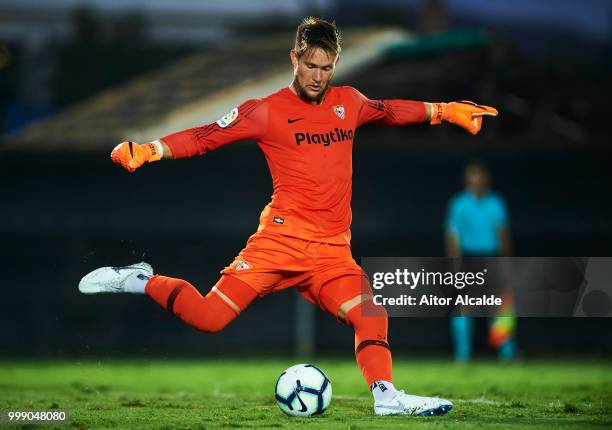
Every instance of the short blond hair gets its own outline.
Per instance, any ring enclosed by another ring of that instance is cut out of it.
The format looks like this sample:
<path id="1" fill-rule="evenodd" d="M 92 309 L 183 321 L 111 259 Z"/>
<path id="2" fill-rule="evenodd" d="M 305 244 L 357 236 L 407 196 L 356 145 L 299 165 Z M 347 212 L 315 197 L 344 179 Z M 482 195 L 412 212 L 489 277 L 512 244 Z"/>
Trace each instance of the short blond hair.
<path id="1" fill-rule="evenodd" d="M 312 48 L 319 48 L 331 54 L 336 55 L 340 54 L 341 48 L 341 34 L 334 22 L 329 22 L 320 18 L 310 16 L 303 19 L 297 29 L 294 49 L 299 57 Z"/>

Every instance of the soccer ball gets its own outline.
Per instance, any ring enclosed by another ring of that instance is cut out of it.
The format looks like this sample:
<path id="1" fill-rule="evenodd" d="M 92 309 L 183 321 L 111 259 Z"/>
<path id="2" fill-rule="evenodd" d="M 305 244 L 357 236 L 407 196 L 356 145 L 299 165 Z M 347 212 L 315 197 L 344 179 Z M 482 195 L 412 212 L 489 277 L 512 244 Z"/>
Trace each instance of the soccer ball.
<path id="1" fill-rule="evenodd" d="M 282 372 L 277 381 L 275 389 L 275 399 L 280 409 L 287 415 L 294 416 L 308 417 L 320 414 L 324 412 L 330 404 L 332 396 L 332 391 L 331 382 L 321 370 L 315 366 L 308 364 L 298 364 L 289 368 Z"/>

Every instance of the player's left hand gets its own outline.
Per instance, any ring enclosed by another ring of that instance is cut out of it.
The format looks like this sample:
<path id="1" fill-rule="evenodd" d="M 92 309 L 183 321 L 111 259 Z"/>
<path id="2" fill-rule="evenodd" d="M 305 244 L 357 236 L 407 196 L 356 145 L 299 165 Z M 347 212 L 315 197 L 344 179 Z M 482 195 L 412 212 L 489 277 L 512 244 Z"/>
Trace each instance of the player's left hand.
<path id="1" fill-rule="evenodd" d="M 440 103 L 432 103 L 433 112 L 432 113 L 430 124 L 434 125 L 439 124 L 443 121 L 451 122 L 465 129 L 474 135 L 478 133 L 482 126 L 482 116 L 497 116 L 498 112 L 495 108 L 484 105 L 479 105 L 470 101 L 458 101 L 460 102 Z"/>

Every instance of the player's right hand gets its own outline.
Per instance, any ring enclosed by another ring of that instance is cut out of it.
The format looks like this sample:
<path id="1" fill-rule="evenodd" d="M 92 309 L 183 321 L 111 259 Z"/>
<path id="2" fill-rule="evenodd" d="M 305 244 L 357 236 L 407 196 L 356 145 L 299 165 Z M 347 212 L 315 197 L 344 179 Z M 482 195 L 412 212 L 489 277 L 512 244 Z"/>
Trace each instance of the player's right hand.
<path id="1" fill-rule="evenodd" d="M 154 143 L 140 144 L 129 141 L 127 142 L 122 142 L 113 149 L 111 153 L 111 159 L 115 164 L 119 165 L 128 171 L 133 172 L 140 167 L 146 162 L 153 162 L 161 159 L 160 153 L 157 147 Z"/>

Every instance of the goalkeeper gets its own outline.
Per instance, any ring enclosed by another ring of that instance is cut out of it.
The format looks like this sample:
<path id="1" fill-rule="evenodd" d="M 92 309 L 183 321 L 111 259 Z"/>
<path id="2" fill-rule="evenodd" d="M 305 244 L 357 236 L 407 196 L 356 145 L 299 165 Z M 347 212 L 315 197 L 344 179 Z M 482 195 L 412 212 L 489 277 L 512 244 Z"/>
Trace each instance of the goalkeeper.
<path id="1" fill-rule="evenodd" d="M 289 52 L 294 74 L 291 84 L 266 97 L 246 101 L 215 122 L 175 133 L 141 145 L 125 141 L 112 150 L 112 161 L 132 173 L 148 162 L 197 156 L 230 143 L 253 139 L 265 154 L 273 181 L 272 201 L 261 212 L 259 227 L 233 262 L 223 269 L 216 285 L 204 296 L 187 281 L 158 274 L 145 262 L 123 267 L 107 267 L 98 269 L 85 276 L 79 284 L 80 291 L 87 294 L 112 292 L 143 293 L 192 327 L 205 332 L 219 332 L 258 298 L 291 287 L 297 289 L 303 297 L 354 329 L 356 360 L 374 397 L 374 412 L 378 415 L 443 415 L 451 409 L 452 404 L 445 399 L 407 395 L 392 384 L 392 360 L 387 334 L 387 315 L 384 308 L 373 305 L 367 278 L 352 257 L 350 247 L 352 175 L 352 152 L 356 129 L 368 122 L 397 127 L 428 122 L 433 125 L 447 121 L 462 127 L 474 135 L 481 130 L 483 116 L 497 116 L 495 109 L 470 102 L 430 103 L 407 100 L 370 100 L 353 87 L 334 87 L 330 85 L 340 54 L 340 36 L 335 24 L 313 17 L 306 19 L 298 26 L 294 48 Z"/>

